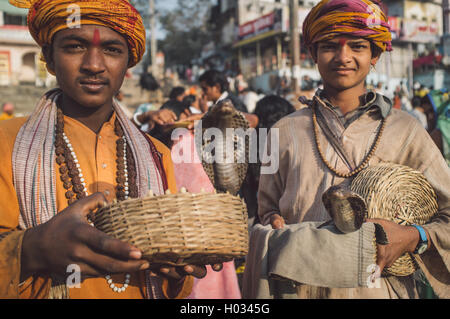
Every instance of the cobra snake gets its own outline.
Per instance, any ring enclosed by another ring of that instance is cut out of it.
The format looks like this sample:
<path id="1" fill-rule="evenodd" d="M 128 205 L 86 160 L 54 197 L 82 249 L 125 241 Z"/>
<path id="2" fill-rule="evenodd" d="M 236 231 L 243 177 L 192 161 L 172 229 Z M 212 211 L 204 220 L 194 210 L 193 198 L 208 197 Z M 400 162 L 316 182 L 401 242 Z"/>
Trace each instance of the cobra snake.
<path id="1" fill-rule="evenodd" d="M 359 230 L 368 217 L 368 211 L 365 199 L 357 193 L 345 187 L 339 185 L 330 187 L 322 196 L 322 200 L 325 207 L 329 214 L 332 218 L 334 223 L 339 230 L 344 233 L 350 233 Z M 375 223 L 375 235 L 377 243 L 383 245 L 388 244 L 388 239 L 386 234 L 381 225 Z"/>
<path id="2" fill-rule="evenodd" d="M 228 192 L 234 195 L 238 193 L 246 176 L 248 167 L 249 149 L 249 143 L 245 140 L 245 135 L 238 134 L 233 130 L 233 135 L 227 134 L 227 129 L 242 129 L 244 132 L 248 130 L 249 124 L 242 112 L 237 111 L 230 99 L 226 99 L 211 107 L 207 113 L 201 118 L 202 132 L 201 144 L 197 139 L 196 142 L 197 150 L 201 157 L 202 165 L 212 184 L 218 192 Z M 214 135 L 214 131 L 210 129 L 218 129 L 221 134 Z M 234 139 L 231 142 L 230 138 Z"/>

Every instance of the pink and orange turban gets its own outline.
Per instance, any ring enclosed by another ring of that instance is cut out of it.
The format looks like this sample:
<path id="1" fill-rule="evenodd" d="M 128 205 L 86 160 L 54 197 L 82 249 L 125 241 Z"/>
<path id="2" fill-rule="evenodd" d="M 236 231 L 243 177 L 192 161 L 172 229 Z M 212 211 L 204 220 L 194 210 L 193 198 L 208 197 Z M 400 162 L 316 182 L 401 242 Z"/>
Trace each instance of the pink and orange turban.
<path id="1" fill-rule="evenodd" d="M 37 43 L 42 47 L 45 45 L 50 45 L 53 37 L 57 32 L 69 28 L 71 18 L 74 14 L 74 5 L 79 11 L 80 24 L 98 25 L 108 27 L 114 30 L 123 36 L 127 41 L 131 56 L 129 68 L 135 65 L 142 59 L 145 49 L 146 40 L 145 29 L 141 16 L 133 6 L 126 0 L 80 0 L 76 1 L 60 0 L 8 0 L 11 4 L 17 7 L 29 9 L 27 21 L 30 33 Z"/>
<path id="2" fill-rule="evenodd" d="M 345 35 L 353 36 L 363 38 L 372 42 L 383 51 L 392 51 L 390 28 L 386 14 L 381 8 L 383 6 L 380 0 L 323 0 L 310 11 L 303 24 L 303 35 L 305 43 L 310 49 L 313 44 L 322 41 L 329 40 L 338 36 Z"/>

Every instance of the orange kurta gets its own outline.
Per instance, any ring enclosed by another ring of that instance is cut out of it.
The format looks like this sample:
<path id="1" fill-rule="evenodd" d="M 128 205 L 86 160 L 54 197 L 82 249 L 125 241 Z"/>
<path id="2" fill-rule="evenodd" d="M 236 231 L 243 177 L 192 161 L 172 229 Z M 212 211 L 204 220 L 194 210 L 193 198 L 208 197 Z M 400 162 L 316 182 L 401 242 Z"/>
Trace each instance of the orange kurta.
<path id="1" fill-rule="evenodd" d="M 20 128 L 25 122 L 26 118 L 17 118 L 0 124 L 0 154 L 1 158 L 0 167 L 0 298 L 47 298 L 50 286 L 50 280 L 45 278 L 31 278 L 20 284 L 20 267 L 21 247 L 24 231 L 16 231 L 19 224 L 19 206 L 13 183 L 11 158 L 16 136 Z M 81 123 L 69 117 L 65 117 L 65 132 L 71 143 L 78 158 L 80 166 L 86 182 L 88 193 L 103 192 L 111 202 L 115 197 L 116 177 L 116 137 L 114 130 L 115 113 L 110 120 L 104 124 L 98 134 L 92 131 Z M 71 298 L 146 298 L 146 293 L 144 281 L 144 272 L 131 274 L 130 284 L 125 292 L 119 293 L 113 292 L 104 278 L 87 279 L 81 284 L 81 288 L 70 288 L 69 293 Z M 170 152 L 161 142 L 151 139 L 162 156 L 164 169 L 167 177 L 169 189 L 172 193 L 176 192 L 176 186 Z M 56 177 L 56 194 L 58 211 L 62 211 L 68 205 L 63 186 L 58 171 Z M 178 298 L 189 295 L 192 286 L 193 278 L 189 276 Z M 125 274 L 112 275 L 113 282 L 121 288 L 125 278 Z"/>

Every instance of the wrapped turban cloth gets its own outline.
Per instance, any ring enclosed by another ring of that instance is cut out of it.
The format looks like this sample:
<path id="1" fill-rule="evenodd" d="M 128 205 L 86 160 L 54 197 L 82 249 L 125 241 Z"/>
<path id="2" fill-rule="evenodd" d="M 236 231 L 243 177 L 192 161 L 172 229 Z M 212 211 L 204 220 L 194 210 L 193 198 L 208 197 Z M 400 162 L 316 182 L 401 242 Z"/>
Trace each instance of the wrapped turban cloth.
<path id="1" fill-rule="evenodd" d="M 76 1 L 60 0 L 8 0 L 11 4 L 17 7 L 29 9 L 27 21 L 30 33 L 37 43 L 42 47 L 45 45 L 50 45 L 53 37 L 57 32 L 66 29 L 73 28 L 75 23 L 79 21 L 81 25 L 96 25 L 108 27 L 114 30 L 123 36 L 127 41 L 131 58 L 129 67 L 136 65 L 141 59 L 145 51 L 145 44 L 146 38 L 144 25 L 141 16 L 133 6 L 126 0 L 80 0 Z"/>
<path id="2" fill-rule="evenodd" d="M 323 0 L 310 11 L 303 24 L 303 33 L 305 44 L 309 47 L 318 42 L 329 40 L 338 36 L 347 35 L 366 39 L 372 42 L 383 51 L 392 51 L 390 27 L 386 15 L 381 8 L 382 4 L 379 0 Z"/>

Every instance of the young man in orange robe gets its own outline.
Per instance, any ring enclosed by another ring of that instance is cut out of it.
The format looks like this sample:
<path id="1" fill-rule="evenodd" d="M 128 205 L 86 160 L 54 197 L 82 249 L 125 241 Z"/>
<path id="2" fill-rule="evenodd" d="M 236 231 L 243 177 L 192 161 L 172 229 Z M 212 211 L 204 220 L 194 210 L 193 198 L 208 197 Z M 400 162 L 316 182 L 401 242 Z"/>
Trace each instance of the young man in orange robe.
<path id="1" fill-rule="evenodd" d="M 72 1 L 56 0 L 33 1 L 11 0 L 12 4 L 29 8 L 28 23 L 31 35 L 42 48 L 49 72 L 56 75 L 59 88 L 46 93 L 39 102 L 30 117 L 11 120 L 0 125 L 1 146 L 0 188 L 0 297 L 7 298 L 184 298 L 190 293 L 194 276 L 201 277 L 206 273 L 205 267 L 189 265 L 184 267 L 154 267 L 142 258 L 142 253 L 138 248 L 110 237 L 88 224 L 87 215 L 95 209 L 116 198 L 120 200 L 144 196 L 151 190 L 156 194 L 163 194 L 167 189 L 176 193 L 176 188 L 170 152 L 163 144 L 139 131 L 127 117 L 113 98 L 119 90 L 128 69 L 139 62 L 145 50 L 145 30 L 139 13 L 125 0 Z M 68 281 L 69 277 L 78 273 L 78 281 Z"/>

